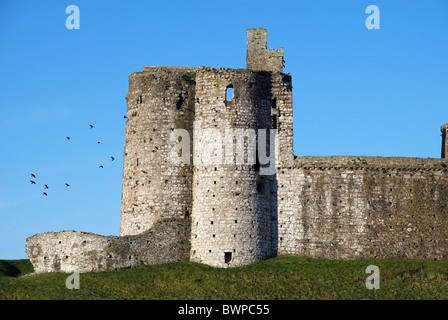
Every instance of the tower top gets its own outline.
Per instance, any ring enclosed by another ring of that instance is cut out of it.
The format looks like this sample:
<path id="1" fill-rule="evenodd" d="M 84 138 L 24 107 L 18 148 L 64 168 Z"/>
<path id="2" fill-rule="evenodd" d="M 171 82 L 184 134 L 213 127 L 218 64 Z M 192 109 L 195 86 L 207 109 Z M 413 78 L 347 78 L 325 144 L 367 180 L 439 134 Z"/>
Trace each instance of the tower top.
<path id="1" fill-rule="evenodd" d="M 443 159 L 447 159 L 448 157 L 448 123 L 446 123 L 442 125 L 440 131 L 441 129 L 442 135 L 442 143 L 441 158 Z"/>
<path id="2" fill-rule="evenodd" d="M 267 30 L 262 28 L 248 28 L 247 31 L 247 54 L 246 59 L 247 69 L 248 69 L 279 72 L 283 72 L 283 49 L 282 47 L 276 50 L 272 49 L 267 49 Z"/>

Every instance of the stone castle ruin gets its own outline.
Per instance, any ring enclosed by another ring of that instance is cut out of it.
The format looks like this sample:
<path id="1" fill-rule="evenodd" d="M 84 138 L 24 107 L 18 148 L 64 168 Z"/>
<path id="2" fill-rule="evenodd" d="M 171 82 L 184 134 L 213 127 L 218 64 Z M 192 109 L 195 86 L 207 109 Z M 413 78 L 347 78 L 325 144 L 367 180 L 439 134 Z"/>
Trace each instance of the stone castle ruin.
<path id="1" fill-rule="evenodd" d="M 192 67 L 159 67 L 145 66 L 143 71 L 130 74 L 127 106 L 120 232 L 120 236 L 103 236 L 90 233 L 67 231 L 37 234 L 27 239 L 26 251 L 37 273 L 60 271 L 97 271 L 189 260 L 219 267 L 238 267 L 280 255 L 297 255 L 318 258 L 343 259 L 378 258 L 448 259 L 448 143 L 447 137 L 448 123 L 442 126 L 442 159 L 351 156 L 317 157 L 296 157 L 293 152 L 293 104 L 291 75 L 283 73 L 283 49 L 267 49 L 267 30 L 247 29 L 247 69 Z M 225 147 L 215 143 L 220 139 L 227 142 Z M 271 166 L 274 172 L 262 171 Z M 186 148 L 175 149 L 180 144 Z"/>

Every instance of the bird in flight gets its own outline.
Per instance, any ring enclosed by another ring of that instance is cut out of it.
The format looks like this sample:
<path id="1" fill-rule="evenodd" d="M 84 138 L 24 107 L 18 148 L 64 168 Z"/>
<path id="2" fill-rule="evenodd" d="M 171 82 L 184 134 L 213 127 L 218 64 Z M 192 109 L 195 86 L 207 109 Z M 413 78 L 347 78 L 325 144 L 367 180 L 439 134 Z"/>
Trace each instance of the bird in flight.
<path id="1" fill-rule="evenodd" d="M 111 160 L 114 161 L 115 158 L 111 156 Z"/>
<path id="2" fill-rule="evenodd" d="M 98 144 L 100 144 L 99 140 L 97 143 Z"/>
<path id="3" fill-rule="evenodd" d="M 67 140 L 70 140 L 70 137 L 66 137 Z"/>
<path id="4" fill-rule="evenodd" d="M 45 189 L 48 189 L 49 188 L 48 185 L 45 184 Z"/>
<path id="5" fill-rule="evenodd" d="M 93 125 L 90 125 L 90 129 L 94 128 L 93 127 Z"/>
<path id="6" fill-rule="evenodd" d="M 125 114 L 123 118 L 126 119 L 127 118 Z"/>
<path id="7" fill-rule="evenodd" d="M 44 194 L 42 195 L 47 196 L 47 193 L 45 192 L 42 193 Z"/>
<path id="8" fill-rule="evenodd" d="M 36 184 L 36 182 L 31 180 L 30 179 L 31 184 Z"/>
<path id="9" fill-rule="evenodd" d="M 69 187 L 70 185 L 71 184 L 65 183 L 66 187 Z"/>
<path id="10" fill-rule="evenodd" d="M 102 164 L 101 166 L 100 164 L 99 168 L 103 168 Z"/>
<path id="11" fill-rule="evenodd" d="M 35 178 L 37 177 L 33 174 L 30 175 L 34 178 Z"/>

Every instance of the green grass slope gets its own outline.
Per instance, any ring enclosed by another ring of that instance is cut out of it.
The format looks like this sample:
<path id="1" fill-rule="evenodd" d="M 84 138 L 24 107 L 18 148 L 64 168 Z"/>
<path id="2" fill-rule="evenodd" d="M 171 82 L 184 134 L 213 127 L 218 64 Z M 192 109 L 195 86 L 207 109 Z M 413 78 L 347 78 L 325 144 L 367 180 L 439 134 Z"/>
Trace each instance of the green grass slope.
<path id="1" fill-rule="evenodd" d="M 181 299 L 192 300 L 207 299 L 212 300 L 223 299 L 236 300 L 243 299 L 252 300 L 347 299 L 448 299 L 448 261 L 429 261 L 386 259 L 376 259 L 349 261 L 339 261 L 298 257 L 278 257 L 255 264 L 239 268 L 222 269 L 191 262 L 183 262 L 121 270 L 110 272 L 80 273 L 80 289 L 67 289 L 65 283 L 69 274 L 64 273 L 34 274 L 22 276 L 32 271 L 29 262 L 0 261 L 1 272 L 9 276 L 0 276 L 0 299 L 159 299 L 172 300 Z M 380 270 L 380 290 L 367 290 L 365 283 L 367 278 L 366 269 L 368 265 L 377 265 Z"/>

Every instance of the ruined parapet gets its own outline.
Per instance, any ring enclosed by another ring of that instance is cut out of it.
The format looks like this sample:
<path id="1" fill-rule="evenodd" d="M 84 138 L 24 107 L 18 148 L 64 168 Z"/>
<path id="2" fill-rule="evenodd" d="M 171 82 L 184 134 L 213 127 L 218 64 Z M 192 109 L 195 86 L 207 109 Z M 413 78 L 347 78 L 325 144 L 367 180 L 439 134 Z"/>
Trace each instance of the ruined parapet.
<path id="1" fill-rule="evenodd" d="M 283 47 L 276 50 L 272 49 L 267 49 L 267 30 L 262 28 L 249 28 L 247 31 L 247 58 L 246 56 L 247 69 L 279 72 L 283 72 Z"/>
<path id="2" fill-rule="evenodd" d="M 144 71 L 134 73 L 129 76 L 129 91 L 127 95 L 127 116 L 125 140 L 120 236 L 139 234 L 149 230 L 155 222 L 168 218 L 179 218 L 184 220 L 187 228 L 189 224 L 188 218 L 191 212 L 192 169 L 191 162 L 175 164 L 171 161 L 170 154 L 174 145 L 178 142 L 177 137 L 173 137 L 174 130 L 181 129 L 192 135 L 194 112 L 195 90 L 195 68 L 171 67 L 144 67 Z"/>
<path id="3" fill-rule="evenodd" d="M 441 127 L 442 145 L 441 154 L 441 158 L 445 159 L 448 158 L 448 136 L 447 138 L 448 130 L 448 124 L 443 124 Z"/>
<path id="4" fill-rule="evenodd" d="M 152 229 L 140 235 L 123 237 L 111 236 L 103 236 L 86 232 L 66 231 L 35 234 L 27 239 L 26 250 L 36 273 L 57 272 L 70 272 L 111 271 L 126 268 L 136 267 L 142 265 L 151 265 L 179 261 L 186 261 L 189 257 L 189 235 L 185 230 L 183 221 L 179 219 L 171 219 L 157 222 Z"/>
<path id="5" fill-rule="evenodd" d="M 271 126 L 272 80 L 271 73 L 240 69 L 218 69 L 203 68 L 196 75 L 196 109 L 194 140 L 193 206 L 191 240 L 191 260 L 219 267 L 241 266 L 259 261 L 275 255 L 273 243 L 276 239 L 272 229 L 272 219 L 276 220 L 276 198 L 275 175 L 262 176 L 256 158 L 258 129 L 270 130 Z M 233 99 L 227 101 L 226 94 L 227 88 L 233 88 Z M 239 143 L 244 147 L 237 150 Z"/>

